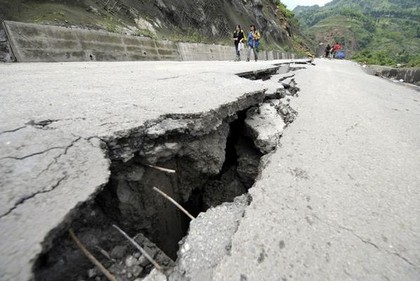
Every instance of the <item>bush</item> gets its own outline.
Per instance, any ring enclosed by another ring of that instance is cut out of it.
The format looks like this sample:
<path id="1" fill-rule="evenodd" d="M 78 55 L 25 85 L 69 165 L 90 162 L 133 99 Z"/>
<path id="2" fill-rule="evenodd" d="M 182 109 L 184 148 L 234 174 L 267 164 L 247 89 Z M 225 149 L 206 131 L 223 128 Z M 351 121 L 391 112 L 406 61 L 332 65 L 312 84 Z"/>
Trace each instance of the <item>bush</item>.
<path id="1" fill-rule="evenodd" d="M 377 65 L 387 65 L 392 66 L 397 64 L 398 63 L 405 63 L 402 61 L 398 60 L 396 56 L 391 55 L 385 51 L 381 50 L 377 51 L 365 50 L 363 51 L 358 53 L 353 56 L 352 59 L 359 62 L 368 64 Z"/>
<path id="2" fill-rule="evenodd" d="M 278 7 L 278 8 L 285 17 L 291 19 L 295 16 L 293 12 L 286 8 L 288 7 L 279 0 L 272 0 L 272 3 Z"/>

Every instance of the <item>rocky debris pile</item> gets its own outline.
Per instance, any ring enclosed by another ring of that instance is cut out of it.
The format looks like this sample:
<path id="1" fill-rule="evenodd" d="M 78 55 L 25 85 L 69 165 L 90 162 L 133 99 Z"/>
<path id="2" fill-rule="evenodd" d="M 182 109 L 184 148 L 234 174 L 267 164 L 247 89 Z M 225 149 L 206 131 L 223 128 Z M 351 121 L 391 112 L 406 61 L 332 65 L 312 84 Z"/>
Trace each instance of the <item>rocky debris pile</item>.
<path id="1" fill-rule="evenodd" d="M 286 125 L 287 126 L 295 120 L 298 114 L 296 110 L 293 109 L 290 105 L 290 99 L 286 99 L 285 101 L 281 101 L 275 106 L 277 110 L 278 114 L 279 114 L 283 117 L 282 118 Z"/>
<path id="2" fill-rule="evenodd" d="M 125 243 L 124 243 L 114 247 L 110 253 L 109 257 L 110 257 L 113 263 L 108 269 L 114 276 L 120 280 L 134 281 L 138 281 L 142 280 L 153 270 L 153 266 L 147 258 L 139 252 L 130 250 L 134 247 Z M 134 239 L 158 264 L 164 268 L 169 268 L 174 266 L 174 262 L 162 251 L 153 243 L 142 234 L 140 232 Z M 96 268 L 88 270 L 88 277 L 87 281 L 93 280 L 98 281 L 106 280 L 101 275 Z M 95 276 L 95 280 L 91 278 Z"/>
<path id="3" fill-rule="evenodd" d="M 125 238 L 113 227 L 100 208 L 93 203 L 82 208 L 80 218 L 76 221 L 72 223 L 71 228 L 75 230 L 75 234 L 85 248 L 119 281 L 140 281 L 147 277 L 154 268 L 150 261 L 143 255 Z M 103 281 L 108 280 L 103 273 L 84 256 L 79 248 L 75 245 L 74 241 L 70 240 L 67 234 L 65 234 L 57 239 L 61 242 L 50 251 L 41 256 L 37 263 L 37 269 L 35 273 L 35 280 L 51 281 L 58 280 L 99 281 Z M 174 262 L 154 243 L 147 238 L 143 234 L 139 233 L 132 238 L 164 269 L 174 267 Z"/>
<path id="4" fill-rule="evenodd" d="M 102 255 L 106 257 L 108 260 L 103 262 L 109 272 L 119 280 L 130 281 L 140 281 L 145 279 L 154 268 L 150 261 L 143 255 L 134 249 L 132 245 L 125 242 L 120 243 L 122 244 L 117 245 L 111 250 L 109 254 L 103 250 L 101 250 Z M 153 243 L 142 234 L 138 234 L 134 239 L 155 261 L 164 268 L 170 268 L 174 266 L 174 262 L 162 251 Z M 97 267 L 92 267 L 86 271 L 86 273 L 78 277 L 77 280 L 82 281 L 104 281 L 108 280 Z"/>

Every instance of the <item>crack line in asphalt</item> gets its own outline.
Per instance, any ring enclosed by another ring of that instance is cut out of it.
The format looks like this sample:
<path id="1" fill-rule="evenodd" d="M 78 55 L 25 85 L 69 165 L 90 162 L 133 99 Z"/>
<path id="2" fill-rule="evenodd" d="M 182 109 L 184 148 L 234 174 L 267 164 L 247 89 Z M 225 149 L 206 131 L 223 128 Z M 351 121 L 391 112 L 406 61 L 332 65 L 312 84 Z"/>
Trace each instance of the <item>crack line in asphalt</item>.
<path id="1" fill-rule="evenodd" d="M 78 138 L 72 141 L 71 144 L 66 147 L 63 153 L 61 153 L 55 157 L 54 156 L 54 160 L 50 163 L 49 163 L 47 167 L 37 174 L 39 175 L 35 176 L 38 178 L 40 175 L 49 170 L 52 165 L 56 163 L 57 163 L 58 159 L 64 155 L 67 155 L 69 149 L 74 146 L 74 144 L 80 140 L 81 138 L 82 137 L 78 137 Z"/>
<path id="2" fill-rule="evenodd" d="M 377 249 L 379 251 L 384 252 L 388 254 L 397 256 L 399 258 L 407 263 L 413 267 L 420 268 L 417 266 L 407 258 L 396 252 L 393 252 L 386 249 L 380 247 L 374 243 L 364 238 L 356 233 L 353 229 L 337 224 L 335 226 L 327 222 L 320 219 L 317 215 L 313 214 L 313 217 L 317 219 L 321 222 L 333 228 L 337 228 L 337 227 L 341 229 L 351 233 L 361 241 L 366 244 L 370 245 Z"/>
<path id="3" fill-rule="evenodd" d="M 0 135 L 8 133 L 12 133 L 20 130 L 27 127 L 28 126 L 22 126 L 20 127 L 19 127 L 15 129 L 7 130 L 0 132 Z"/>
<path id="4" fill-rule="evenodd" d="M 176 75 L 178 76 L 173 76 L 156 79 L 159 81 L 164 80 L 168 80 L 175 79 L 181 77 L 181 75 Z"/>
<path id="5" fill-rule="evenodd" d="M 5 213 L 0 215 L 0 219 L 1 219 L 7 216 L 14 210 L 18 208 L 18 206 L 22 205 L 23 204 L 27 201 L 31 199 L 40 194 L 47 193 L 52 191 L 60 185 L 62 181 L 68 178 L 68 177 L 69 176 L 65 175 L 57 181 L 50 189 L 44 190 L 37 192 L 25 197 L 20 200 L 11 208 L 6 212 Z"/>
<path id="6" fill-rule="evenodd" d="M 59 149 L 64 149 L 67 147 L 52 147 L 43 151 L 37 152 L 21 157 L 17 157 L 9 156 L 1 158 L 0 159 L 1 160 L 8 159 L 19 160 L 23 160 L 27 158 L 29 158 L 33 156 L 41 155 L 48 152 L 52 150 Z"/>

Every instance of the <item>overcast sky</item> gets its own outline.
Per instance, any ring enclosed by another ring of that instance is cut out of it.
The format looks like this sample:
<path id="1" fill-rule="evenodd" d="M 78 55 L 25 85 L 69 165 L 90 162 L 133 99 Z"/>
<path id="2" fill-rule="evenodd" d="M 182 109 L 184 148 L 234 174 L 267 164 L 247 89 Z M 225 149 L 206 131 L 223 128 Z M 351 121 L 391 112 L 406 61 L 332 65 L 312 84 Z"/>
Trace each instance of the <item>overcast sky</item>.
<path id="1" fill-rule="evenodd" d="M 281 0 L 282 3 L 286 5 L 289 10 L 293 10 L 296 6 L 300 5 L 301 6 L 310 6 L 318 4 L 316 5 L 322 6 L 327 3 L 333 1 L 331 0 Z"/>

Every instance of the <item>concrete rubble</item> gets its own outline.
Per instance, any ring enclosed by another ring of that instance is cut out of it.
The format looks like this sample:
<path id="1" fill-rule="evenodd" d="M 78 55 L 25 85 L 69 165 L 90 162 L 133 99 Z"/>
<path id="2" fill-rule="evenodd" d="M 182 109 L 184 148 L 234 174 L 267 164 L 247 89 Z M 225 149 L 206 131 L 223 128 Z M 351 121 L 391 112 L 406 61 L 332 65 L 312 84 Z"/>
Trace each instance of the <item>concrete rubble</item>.
<path id="1" fill-rule="evenodd" d="M 188 222 L 174 207 L 150 189 L 156 185 L 198 214 L 203 208 L 202 198 L 206 198 L 208 208 L 233 199 L 251 187 L 258 173 L 258 164 L 262 154 L 241 131 L 247 110 L 264 102 L 266 89 L 263 83 L 238 77 L 236 74 L 243 72 L 259 75 L 265 71 L 272 73 L 277 67 L 270 63 L 261 62 L 254 64 L 224 62 L 106 63 L 28 64 L 0 65 L 3 79 L 0 85 L 1 106 L 0 143 L 1 203 L 0 230 L 0 280 L 54 280 L 54 276 L 69 279 L 85 276 L 86 280 L 101 280 L 101 276 L 85 259 L 68 238 L 67 229 L 72 228 L 86 246 L 91 248 L 121 278 L 132 280 L 145 277 L 152 269 L 150 265 L 142 264 L 140 255 L 127 248 L 126 243 L 110 225 L 115 222 L 132 235 L 142 232 L 149 238 L 141 239 L 143 245 L 149 239 L 171 257 L 157 249 L 158 260 L 171 269 L 171 259 L 176 259 L 177 243 L 186 233 Z M 229 182 L 236 182 L 239 191 L 216 198 L 209 187 L 224 187 Z M 153 168 L 154 165 L 177 170 L 175 177 Z M 159 281 L 159 272 L 148 277 Z"/>
<path id="2" fill-rule="evenodd" d="M 276 108 L 274 104 L 269 102 L 266 102 L 258 107 L 252 109 L 247 112 L 247 117 L 245 121 L 246 127 L 246 134 L 253 139 L 256 146 L 262 153 L 266 153 L 270 152 L 276 148 L 279 142 L 281 136 L 286 125 L 281 115 L 279 115 Z"/>
<path id="3" fill-rule="evenodd" d="M 188 234 L 180 243 L 181 245 L 178 254 L 177 264 L 174 270 L 169 276 L 168 280 L 212 280 L 213 271 L 225 255 L 229 254 L 231 243 L 231 237 L 236 231 L 238 227 L 240 219 L 243 215 L 250 199 L 246 194 L 238 197 L 231 203 L 226 203 L 210 209 L 206 212 L 199 215 L 195 220 L 191 222 Z"/>

